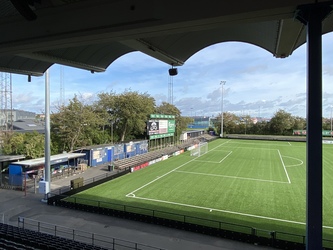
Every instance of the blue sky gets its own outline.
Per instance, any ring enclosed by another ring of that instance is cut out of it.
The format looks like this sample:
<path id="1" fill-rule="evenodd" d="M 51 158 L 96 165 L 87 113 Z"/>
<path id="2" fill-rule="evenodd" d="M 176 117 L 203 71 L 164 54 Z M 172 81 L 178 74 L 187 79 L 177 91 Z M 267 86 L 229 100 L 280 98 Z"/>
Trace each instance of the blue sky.
<path id="1" fill-rule="evenodd" d="M 231 112 L 240 115 L 249 115 L 253 117 L 272 117 L 277 110 L 282 109 L 294 115 L 304 117 L 306 113 L 305 101 L 306 83 L 306 45 L 301 46 L 287 58 L 281 59 L 273 57 L 272 54 L 261 48 L 248 44 L 236 42 L 225 42 L 208 47 L 198 52 L 188 59 L 183 66 L 178 67 L 178 75 L 173 77 L 173 104 L 179 108 L 183 115 L 194 115 L 217 116 L 221 111 L 221 80 L 225 81 L 223 108 L 224 112 Z M 139 52 L 133 52 L 119 58 L 109 66 L 106 72 L 92 74 L 88 71 L 63 66 L 63 91 L 65 103 L 76 94 L 89 102 L 95 99 L 97 93 L 113 91 L 120 94 L 126 89 L 143 93 L 147 93 L 154 97 L 158 105 L 163 101 L 168 101 L 168 84 L 170 80 L 168 73 L 170 66 Z M 45 96 L 44 83 L 45 77 L 32 77 L 32 82 L 27 82 L 27 76 L 12 74 L 12 92 L 13 108 L 36 112 L 43 113 Z M 323 117 L 330 117 L 333 101 L 333 34 L 325 34 L 323 40 Z M 53 65 L 50 69 L 51 109 L 55 111 L 55 107 L 60 101 L 61 92 L 60 83 L 60 65 Z"/>

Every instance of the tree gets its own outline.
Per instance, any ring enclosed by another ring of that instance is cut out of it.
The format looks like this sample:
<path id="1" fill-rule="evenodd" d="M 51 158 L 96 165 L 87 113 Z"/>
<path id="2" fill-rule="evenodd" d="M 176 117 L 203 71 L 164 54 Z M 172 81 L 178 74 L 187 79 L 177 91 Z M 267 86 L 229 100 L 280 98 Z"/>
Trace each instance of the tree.
<path id="1" fill-rule="evenodd" d="M 24 149 L 24 134 L 22 133 L 6 133 L 4 137 L 3 136 L 2 150 L 3 154 L 11 155 L 15 155 L 24 154 L 25 150 Z"/>
<path id="2" fill-rule="evenodd" d="M 252 132 L 253 134 L 262 135 L 269 134 L 270 129 L 269 127 L 269 123 L 266 121 L 260 121 L 255 124 L 253 124 L 252 128 Z"/>
<path id="3" fill-rule="evenodd" d="M 280 110 L 275 113 L 270 122 L 270 125 L 271 131 L 273 134 L 282 135 L 291 135 L 292 133 L 292 129 L 294 124 L 294 120 L 290 113 L 288 113 L 283 110 Z"/>
<path id="4" fill-rule="evenodd" d="M 175 106 L 172 104 L 166 102 L 162 102 L 162 104 L 161 105 L 156 107 L 155 112 L 155 113 L 160 114 L 164 114 L 175 115 L 176 129 L 176 136 L 180 135 L 183 131 L 187 129 L 188 124 L 193 123 L 193 119 L 188 117 L 182 117 L 181 114 L 180 110 Z"/>
<path id="5" fill-rule="evenodd" d="M 13 132 L 15 133 L 11 133 L 7 134 L 3 143 L 2 150 L 4 154 L 13 155 L 25 155 L 27 159 L 32 159 L 44 156 L 44 135 L 40 134 L 36 132 L 31 132 L 25 133 Z"/>
<path id="6" fill-rule="evenodd" d="M 293 129 L 298 130 L 302 130 L 306 129 L 306 119 L 298 116 L 294 117 L 293 118 L 294 122 Z"/>
<path id="7" fill-rule="evenodd" d="M 224 112 L 223 115 L 223 129 L 224 133 L 229 134 L 238 133 L 242 133 L 240 132 L 239 123 L 239 116 L 238 118 L 235 114 L 227 112 Z M 213 122 L 215 127 L 217 131 L 221 132 L 221 114 L 218 114 L 217 119 L 216 118 Z"/>
<path id="8" fill-rule="evenodd" d="M 67 106 L 62 106 L 58 107 L 58 113 L 51 114 L 51 131 L 52 141 L 57 145 L 54 145 L 60 152 L 65 151 L 73 151 L 75 148 L 90 145 L 96 144 L 100 144 L 103 140 L 103 132 L 100 128 L 105 124 L 99 113 L 94 110 L 92 105 L 85 104 L 75 95 L 73 99 L 69 103 Z"/>
<path id="9" fill-rule="evenodd" d="M 165 102 L 161 102 L 163 103 L 159 106 L 157 106 L 155 112 L 159 114 L 166 114 L 175 115 L 176 129 L 176 136 L 179 136 L 183 131 L 187 129 L 188 125 L 194 122 L 193 118 L 181 116 L 181 112 L 175 105 Z"/>
<path id="10" fill-rule="evenodd" d="M 166 102 L 162 102 L 160 106 L 156 106 L 155 111 L 155 113 L 160 114 L 166 114 L 175 115 L 176 119 L 177 118 L 181 116 L 181 113 L 179 109 L 174 105 Z"/>
<path id="11" fill-rule="evenodd" d="M 113 121 L 114 125 L 114 133 L 118 134 L 121 141 L 133 139 L 137 136 L 144 136 L 145 131 L 146 127 L 146 122 L 150 114 L 154 113 L 155 107 L 155 100 L 149 94 L 145 93 L 140 93 L 133 91 L 126 90 L 124 93 L 117 95 L 113 92 L 107 93 L 102 93 L 98 95 L 99 99 L 97 105 L 99 106 L 100 110 L 104 110 L 108 112 L 110 121 Z"/>

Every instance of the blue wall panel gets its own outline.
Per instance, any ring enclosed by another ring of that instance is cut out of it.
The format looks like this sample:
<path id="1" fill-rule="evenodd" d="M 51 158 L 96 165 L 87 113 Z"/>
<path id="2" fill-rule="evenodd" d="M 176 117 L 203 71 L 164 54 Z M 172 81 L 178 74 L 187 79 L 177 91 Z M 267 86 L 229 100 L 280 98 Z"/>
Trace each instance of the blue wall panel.
<path id="1" fill-rule="evenodd" d="M 23 183 L 22 166 L 18 165 L 9 165 L 9 183 L 10 185 L 21 186 Z"/>

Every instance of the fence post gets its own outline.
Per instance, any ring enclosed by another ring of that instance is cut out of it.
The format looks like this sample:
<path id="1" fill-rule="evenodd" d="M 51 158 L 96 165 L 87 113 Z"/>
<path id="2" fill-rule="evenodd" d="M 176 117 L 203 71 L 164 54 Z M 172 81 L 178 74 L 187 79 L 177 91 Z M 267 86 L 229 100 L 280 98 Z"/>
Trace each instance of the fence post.
<path id="1" fill-rule="evenodd" d="M 94 247 L 94 233 L 92 233 L 92 244 Z"/>
<path id="2" fill-rule="evenodd" d="M 55 226 L 54 231 L 54 235 L 57 236 L 57 226 Z"/>
<path id="3" fill-rule="evenodd" d="M 256 228 L 251 228 L 252 243 L 257 244 L 256 237 Z"/>
<path id="4" fill-rule="evenodd" d="M 270 233 L 272 245 L 273 247 L 275 242 L 276 236 L 276 232 L 275 231 L 271 231 Z"/>
<path id="5" fill-rule="evenodd" d="M 18 224 L 22 223 L 23 226 L 22 227 L 24 230 L 24 225 L 25 227 L 24 222 L 24 218 L 20 216 L 18 218 Z"/>

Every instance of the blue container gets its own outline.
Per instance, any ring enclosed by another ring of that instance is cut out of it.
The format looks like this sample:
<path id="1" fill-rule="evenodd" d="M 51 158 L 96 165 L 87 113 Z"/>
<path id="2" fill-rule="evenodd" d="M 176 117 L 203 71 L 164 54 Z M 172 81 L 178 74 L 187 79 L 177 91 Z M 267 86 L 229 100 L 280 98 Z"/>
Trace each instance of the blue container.
<path id="1" fill-rule="evenodd" d="M 91 149 L 91 153 L 90 151 L 91 157 L 91 162 L 90 166 L 97 166 L 108 162 L 108 149 L 105 147 L 100 147 L 102 148 L 97 148 Z"/>
<path id="2" fill-rule="evenodd" d="M 143 154 L 148 152 L 148 142 L 147 140 L 145 141 L 136 142 L 135 146 L 136 150 L 136 154 Z"/>
<path id="3" fill-rule="evenodd" d="M 126 157 L 127 158 L 128 158 L 132 157 L 136 155 L 135 144 L 135 143 L 132 142 L 124 144 L 124 150 Z"/>
<path id="4" fill-rule="evenodd" d="M 113 147 L 113 160 L 120 160 L 125 158 L 124 145 L 123 143 L 119 144 L 115 144 Z"/>
<path id="5" fill-rule="evenodd" d="M 114 150 L 113 146 L 108 146 L 110 147 L 106 147 L 107 151 L 107 161 L 109 162 L 113 161 L 113 154 Z"/>
<path id="6" fill-rule="evenodd" d="M 9 184 L 12 185 L 17 186 L 21 186 L 23 184 L 22 167 L 23 166 L 17 165 L 9 165 Z"/>

